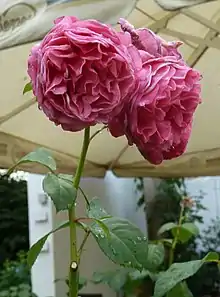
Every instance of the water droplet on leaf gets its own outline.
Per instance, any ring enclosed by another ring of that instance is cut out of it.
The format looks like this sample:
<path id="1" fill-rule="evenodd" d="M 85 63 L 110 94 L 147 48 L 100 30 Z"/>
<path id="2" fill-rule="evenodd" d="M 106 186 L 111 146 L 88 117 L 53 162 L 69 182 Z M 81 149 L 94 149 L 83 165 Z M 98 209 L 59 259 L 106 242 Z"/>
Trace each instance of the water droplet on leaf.
<path id="1" fill-rule="evenodd" d="M 113 247 L 112 249 L 112 253 L 115 255 L 117 255 L 117 253 L 115 249 Z"/>

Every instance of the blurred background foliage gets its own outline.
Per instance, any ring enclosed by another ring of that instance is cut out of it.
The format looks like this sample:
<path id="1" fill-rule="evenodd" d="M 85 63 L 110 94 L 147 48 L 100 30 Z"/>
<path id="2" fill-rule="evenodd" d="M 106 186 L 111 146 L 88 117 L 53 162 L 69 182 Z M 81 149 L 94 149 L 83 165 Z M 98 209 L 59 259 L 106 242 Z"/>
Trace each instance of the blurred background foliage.
<path id="1" fill-rule="evenodd" d="M 189 193 L 187 192 L 185 180 L 184 178 L 175 178 L 163 179 L 159 182 L 155 192 L 154 198 L 150 200 L 145 197 L 146 193 L 144 190 L 144 183 L 142 178 L 136 178 L 135 180 L 138 196 L 138 207 L 143 207 L 147 212 L 147 223 L 149 238 L 152 242 L 158 238 L 157 232 L 160 226 L 168 222 L 177 222 L 179 215 L 181 206 L 180 203 L 183 197 L 188 197 Z M 177 245 L 174 257 L 174 262 L 183 262 L 200 259 L 206 254 L 211 251 L 216 251 L 220 253 L 220 219 L 214 219 L 210 225 L 205 228 L 204 232 L 196 237 L 192 237 L 188 243 Z M 197 274 L 190 278 L 187 282 L 190 290 L 195 297 L 211 296 L 215 297 L 220 296 L 220 275 L 218 267 L 212 264 L 210 264 L 203 267 Z M 194 206 L 187 211 L 185 220 L 197 224 L 203 224 L 203 218 L 200 214 L 200 210 L 206 210 L 203 204 L 203 198 L 206 193 L 200 192 L 199 196 L 191 197 L 194 202 Z M 141 291 L 144 296 L 152 282 L 147 278 L 141 282 Z"/>
<path id="2" fill-rule="evenodd" d="M 12 178 L 8 178 L 4 174 L 0 174 L 0 274 L 0 297 L 34 297 L 31 288 L 30 273 L 26 264 L 26 256 L 29 246 L 28 217 L 27 188 L 27 184 L 24 179 Z M 142 178 L 136 178 L 135 181 L 138 197 L 137 207 L 144 208 L 147 213 L 146 217 L 148 229 L 149 237 L 151 241 L 158 239 L 157 231 L 164 223 L 172 221 L 177 222 L 180 210 L 180 203 L 183 197 L 188 196 L 184 179 L 164 179 L 159 182 L 155 192 L 154 198 L 150 200 L 145 197 L 144 182 Z M 212 220 L 210 225 L 206 227 L 205 231 L 197 237 L 193 237 L 187 244 L 178 245 L 174 257 L 176 262 L 183 262 L 201 258 L 210 251 L 216 251 L 220 253 L 220 219 Z M 218 269 L 215 265 L 210 264 L 205 266 L 194 276 L 188 280 L 188 285 L 194 296 L 199 297 L 207 296 L 220 297 L 220 275 Z M 123 288 L 124 292 L 132 292 L 135 287 L 135 296 L 142 297 L 150 296 L 153 286 L 150 276 L 144 275 L 141 278 L 134 275 L 128 280 Z M 186 214 L 186 221 L 191 221 L 195 223 L 203 224 L 203 218 L 200 214 L 200 211 L 205 209 L 203 202 L 204 193 L 201 192 L 199 196 L 193 197 L 194 205 Z M 124 278 L 123 274 L 119 274 L 115 273 L 112 277 L 111 283 L 118 288 L 120 287 L 120 278 Z M 164 266 L 168 265 L 165 260 Z M 95 278 L 99 278 L 98 273 Z"/>
<path id="3" fill-rule="evenodd" d="M 28 268 L 26 259 L 29 246 L 28 214 L 27 184 L 23 177 L 18 175 L 15 175 L 9 178 L 3 172 L 0 175 L 0 248 L 0 297 L 32 297 L 36 296 L 31 291 L 31 281 L 30 272 Z"/>

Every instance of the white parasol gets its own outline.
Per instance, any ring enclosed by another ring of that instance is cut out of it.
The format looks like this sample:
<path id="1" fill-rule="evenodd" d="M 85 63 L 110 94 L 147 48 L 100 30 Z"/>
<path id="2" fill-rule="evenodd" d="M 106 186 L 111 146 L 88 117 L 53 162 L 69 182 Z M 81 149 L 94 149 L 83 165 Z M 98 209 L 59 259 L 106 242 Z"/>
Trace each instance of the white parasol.
<path id="1" fill-rule="evenodd" d="M 180 0 L 89 0 L 62 1 L 28 0 L 0 0 L 0 87 L 1 91 L 0 104 L 0 167 L 9 167 L 20 157 L 37 147 L 42 146 L 51 149 L 56 157 L 59 170 L 66 173 L 71 173 L 78 160 L 82 141 L 82 133 L 65 133 L 48 121 L 29 94 L 22 96 L 23 85 L 27 82 L 26 71 L 26 61 L 34 40 L 38 40 L 50 29 L 53 19 L 59 16 L 67 14 L 77 15 L 82 18 L 94 18 L 115 24 L 119 16 L 126 18 L 137 27 L 148 27 L 168 40 L 178 39 L 186 42 L 181 51 L 188 63 L 201 71 L 203 75 L 203 104 L 197 109 L 192 136 L 186 153 L 181 157 L 174 160 L 165 162 L 159 166 L 153 166 L 143 159 L 135 147 L 128 147 L 126 138 L 113 139 L 106 130 L 95 138 L 89 150 L 85 171 L 86 176 L 102 177 L 109 168 L 118 176 L 179 176 L 216 175 L 220 174 L 220 72 L 219 68 L 220 56 L 220 1 Z M 21 169 L 33 172 L 43 172 L 41 167 L 33 165 L 21 166 Z M 99 127 L 91 129 L 95 132 Z"/>

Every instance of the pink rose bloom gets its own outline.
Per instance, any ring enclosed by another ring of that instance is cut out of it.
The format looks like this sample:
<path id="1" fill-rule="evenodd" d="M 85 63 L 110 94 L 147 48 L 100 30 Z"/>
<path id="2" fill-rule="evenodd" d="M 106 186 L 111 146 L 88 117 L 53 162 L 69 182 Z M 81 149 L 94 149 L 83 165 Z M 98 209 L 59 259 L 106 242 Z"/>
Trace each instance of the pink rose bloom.
<path id="1" fill-rule="evenodd" d="M 191 132 L 193 116 L 198 105 L 201 101 L 200 96 L 201 88 L 199 83 L 201 78 L 199 73 L 186 65 L 183 61 L 174 56 L 167 56 L 163 57 L 143 60 L 143 69 L 137 73 L 135 92 L 128 99 L 123 111 L 109 123 L 110 131 L 114 137 L 118 137 L 124 135 L 127 137 L 130 145 L 135 144 L 143 156 L 150 162 L 154 164 L 159 164 L 164 160 L 175 158 L 183 154 L 186 148 Z M 147 57 L 142 55 L 144 59 Z"/>
<path id="2" fill-rule="evenodd" d="M 149 58 L 164 56 L 175 56 L 180 59 L 183 58 L 178 50 L 178 48 L 183 43 L 180 41 L 167 42 L 150 30 L 146 28 L 143 28 L 135 29 L 134 26 L 124 19 L 122 17 L 119 21 L 119 23 L 123 32 L 128 32 L 131 36 L 133 45 L 140 51 L 144 51 L 149 54 Z"/>
<path id="3" fill-rule="evenodd" d="M 45 37 L 41 43 L 32 49 L 28 62 L 28 73 L 31 79 L 34 94 L 37 98 L 39 106 L 51 121 L 57 125 L 61 125 L 64 130 L 73 131 L 78 131 L 95 124 L 100 123 L 106 124 L 115 116 L 119 113 L 123 106 L 124 101 L 134 85 L 134 74 L 133 67 L 141 67 L 132 64 L 135 59 L 131 58 L 132 50 L 135 55 L 134 47 L 131 44 L 131 38 L 129 34 L 119 34 L 111 27 L 94 20 L 81 21 L 74 17 L 63 17 L 56 20 L 53 28 Z"/>

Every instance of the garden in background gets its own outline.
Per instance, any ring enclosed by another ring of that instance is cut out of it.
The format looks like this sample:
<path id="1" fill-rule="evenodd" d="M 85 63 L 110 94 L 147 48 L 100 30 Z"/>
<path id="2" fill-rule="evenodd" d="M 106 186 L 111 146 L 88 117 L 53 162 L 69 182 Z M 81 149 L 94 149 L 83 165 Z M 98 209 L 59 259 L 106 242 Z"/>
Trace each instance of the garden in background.
<path id="1" fill-rule="evenodd" d="M 24 176 L 15 174 L 9 178 L 2 173 L 0 176 L 0 276 L 0 297 L 30 297 L 34 296 L 31 292 L 31 277 L 26 262 L 26 255 L 29 248 L 28 214 L 27 183 Z M 183 197 L 188 197 L 184 179 L 165 179 L 158 185 L 154 199 L 149 201 L 147 205 L 145 203 L 143 179 L 137 178 L 135 181 L 139 198 L 137 202 L 137 207 L 142 207 L 147 213 L 147 222 L 148 226 L 149 240 L 153 242 L 158 239 L 158 231 L 162 225 L 168 222 L 177 222 L 181 207 L 181 201 Z M 210 251 L 219 251 L 220 241 L 220 222 L 217 218 L 209 225 L 203 233 L 193 237 L 186 243 L 177 244 L 174 256 L 175 262 L 184 262 L 201 258 Z M 154 284 L 150 275 L 139 275 L 134 279 L 127 277 L 114 273 L 114 275 L 110 272 L 104 271 L 102 276 L 101 273 L 94 275 L 94 279 L 88 280 L 97 283 L 103 282 L 111 286 L 113 290 L 123 293 L 124 296 L 151 297 Z M 211 263 L 206 265 L 196 274 L 187 281 L 190 290 L 194 296 L 199 297 L 209 296 L 216 297 L 220 297 L 220 274 L 217 265 Z M 196 224 L 203 223 L 203 218 L 200 214 L 200 210 L 204 210 L 203 199 L 204 193 L 196 197 L 190 197 L 193 201 L 193 205 L 187 210 L 187 220 Z M 167 257 L 165 248 L 165 261 L 160 265 L 159 270 L 167 269 Z M 117 274 L 117 282 L 113 281 Z M 165 237 L 170 235 L 169 230 Z"/>

